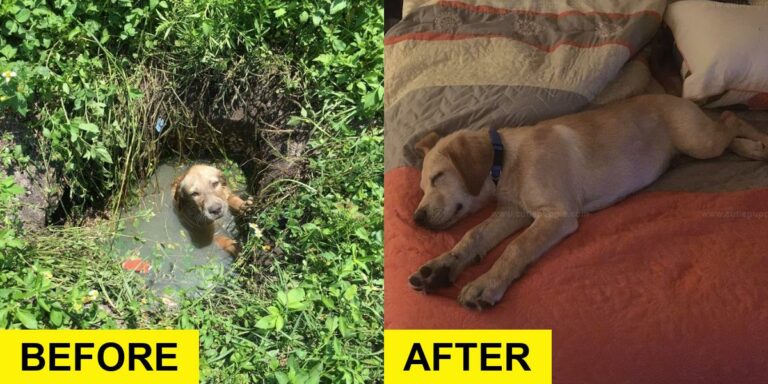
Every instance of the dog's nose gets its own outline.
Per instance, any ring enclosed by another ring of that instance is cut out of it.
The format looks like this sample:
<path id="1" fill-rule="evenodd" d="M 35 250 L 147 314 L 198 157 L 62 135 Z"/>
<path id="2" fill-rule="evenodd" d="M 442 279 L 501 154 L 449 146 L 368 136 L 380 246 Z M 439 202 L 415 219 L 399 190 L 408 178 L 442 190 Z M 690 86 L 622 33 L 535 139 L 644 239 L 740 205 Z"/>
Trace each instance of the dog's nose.
<path id="1" fill-rule="evenodd" d="M 422 209 L 417 209 L 414 213 L 413 218 L 414 222 L 419 225 L 423 227 L 426 223 L 427 219 L 427 214 L 426 210 Z"/>
<path id="2" fill-rule="evenodd" d="M 212 215 L 220 215 L 222 211 L 222 206 L 220 205 L 216 205 L 208 208 L 208 212 Z"/>

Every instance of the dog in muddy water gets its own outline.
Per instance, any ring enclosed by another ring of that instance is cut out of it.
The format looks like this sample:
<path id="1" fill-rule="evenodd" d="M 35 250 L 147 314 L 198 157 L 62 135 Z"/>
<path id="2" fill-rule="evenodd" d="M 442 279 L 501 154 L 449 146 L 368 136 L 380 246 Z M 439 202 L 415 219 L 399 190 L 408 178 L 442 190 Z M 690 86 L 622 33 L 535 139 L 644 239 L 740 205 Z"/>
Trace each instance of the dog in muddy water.
<path id="1" fill-rule="evenodd" d="M 199 164 L 190 167 L 172 182 L 171 192 L 173 199 L 174 210 L 180 222 L 190 235 L 192 243 L 197 247 L 204 247 L 214 243 L 232 256 L 236 256 L 239 252 L 239 243 L 233 238 L 234 219 L 233 215 L 241 215 L 251 208 L 253 203 L 251 199 L 243 200 L 232 192 L 227 185 L 227 181 L 221 170 L 209 165 Z"/>
<path id="2" fill-rule="evenodd" d="M 459 294 L 458 301 L 467 308 L 482 309 L 495 305 L 502 297 L 511 283 L 521 276 L 525 268 L 579 227 L 578 219 L 581 214 L 606 208 L 655 181 L 666 170 L 673 156 L 684 154 L 699 160 L 720 156 L 726 148 L 747 159 L 768 160 L 768 136 L 730 112 L 723 112 L 718 120 L 712 120 L 692 101 L 668 95 L 645 95 L 610 104 L 601 108 L 544 121 L 532 126 L 499 129 L 461 130 L 442 138 L 434 133 L 427 134 L 414 147 L 424 156 L 420 184 L 424 195 L 413 215 L 415 224 L 434 230 L 444 229 L 495 200 L 497 204 L 496 211 L 486 220 L 466 233 L 453 249 L 425 263 L 410 276 L 408 282 L 413 289 L 427 293 L 452 284 L 464 269 L 481 259 L 502 240 L 519 230 L 525 228 L 508 246 L 490 270 L 465 286 Z"/>

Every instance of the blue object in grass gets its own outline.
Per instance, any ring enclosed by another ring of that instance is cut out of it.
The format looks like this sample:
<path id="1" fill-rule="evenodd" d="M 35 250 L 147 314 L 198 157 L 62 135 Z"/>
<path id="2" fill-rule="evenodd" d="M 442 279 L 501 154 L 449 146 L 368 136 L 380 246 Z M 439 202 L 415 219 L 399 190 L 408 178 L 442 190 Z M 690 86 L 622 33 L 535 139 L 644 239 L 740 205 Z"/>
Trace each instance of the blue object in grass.
<path id="1" fill-rule="evenodd" d="M 158 118 L 156 123 L 155 126 L 155 130 L 159 133 L 161 133 L 163 130 L 165 126 L 166 122 L 164 118 L 160 117 L 161 118 Z"/>

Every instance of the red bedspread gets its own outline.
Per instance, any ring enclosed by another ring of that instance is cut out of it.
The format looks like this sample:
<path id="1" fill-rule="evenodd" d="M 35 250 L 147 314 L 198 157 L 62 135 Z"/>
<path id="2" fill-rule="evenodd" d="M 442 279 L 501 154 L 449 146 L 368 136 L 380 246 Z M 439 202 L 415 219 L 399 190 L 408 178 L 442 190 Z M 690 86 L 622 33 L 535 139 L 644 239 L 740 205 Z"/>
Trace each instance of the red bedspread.
<path id="1" fill-rule="evenodd" d="M 410 289 L 406 280 L 423 262 L 450 249 L 468 229 L 490 215 L 491 207 L 465 220 L 447 232 L 434 232 L 414 226 L 411 215 L 422 195 L 418 187 L 419 170 L 401 166 L 385 173 L 385 328 L 489 328 L 553 330 L 553 379 L 557 383 L 768 383 L 768 188 L 716 193 L 691 192 L 641 192 L 612 207 L 580 218 L 580 229 L 542 257 L 513 285 L 495 308 L 481 312 L 465 310 L 455 300 L 461 287 L 488 269 L 510 239 L 495 249 L 482 263 L 467 270 L 452 288 L 428 296 Z"/>

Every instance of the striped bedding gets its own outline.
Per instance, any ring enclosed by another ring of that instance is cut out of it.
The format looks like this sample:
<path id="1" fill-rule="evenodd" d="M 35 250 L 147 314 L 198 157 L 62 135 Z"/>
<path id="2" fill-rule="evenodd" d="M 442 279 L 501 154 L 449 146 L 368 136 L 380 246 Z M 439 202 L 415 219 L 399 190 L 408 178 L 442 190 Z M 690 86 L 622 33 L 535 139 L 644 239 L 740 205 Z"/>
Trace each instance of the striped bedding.
<path id="1" fill-rule="evenodd" d="M 585 7 L 586 2 L 576 2 L 580 6 L 555 6 L 550 1 L 519 1 L 511 2 L 484 0 L 470 4 L 456 1 L 430 1 L 406 14 L 401 22 L 388 31 L 385 37 L 385 165 L 386 169 L 418 162 L 409 146 L 431 129 L 445 134 L 457 129 L 487 126 L 517 126 L 576 111 L 588 104 L 613 80 L 630 58 L 651 39 L 660 24 L 665 4 L 664 0 L 642 0 L 627 2 L 594 1 L 610 5 L 602 7 Z M 504 4 L 515 4 L 515 8 L 504 8 Z"/>
<path id="2" fill-rule="evenodd" d="M 728 155 L 704 162 L 681 158 L 655 184 L 612 207 L 581 218 L 579 230 L 549 252 L 519 279 L 495 308 L 479 313 L 463 309 L 454 301 L 461 287 L 488 269 L 510 239 L 494 249 L 480 266 L 470 268 L 451 288 L 427 297 L 408 288 L 407 277 L 427 260 L 449 250 L 465 232 L 491 214 L 492 206 L 466 219 L 447 231 L 433 232 L 414 226 L 411 216 L 420 199 L 418 159 L 411 145 L 428 131 L 446 132 L 489 126 L 518 126 L 580 110 L 595 102 L 655 33 L 665 8 L 665 1 L 513 1 L 479 0 L 469 2 L 424 0 L 405 2 L 404 20 L 385 35 L 385 329 L 471 328 L 553 328 L 554 383 L 689 383 L 712 382 L 765 383 L 768 379 L 764 366 L 768 351 L 768 165 Z M 768 114 L 746 111 L 740 115 L 762 129 L 768 129 Z"/>

